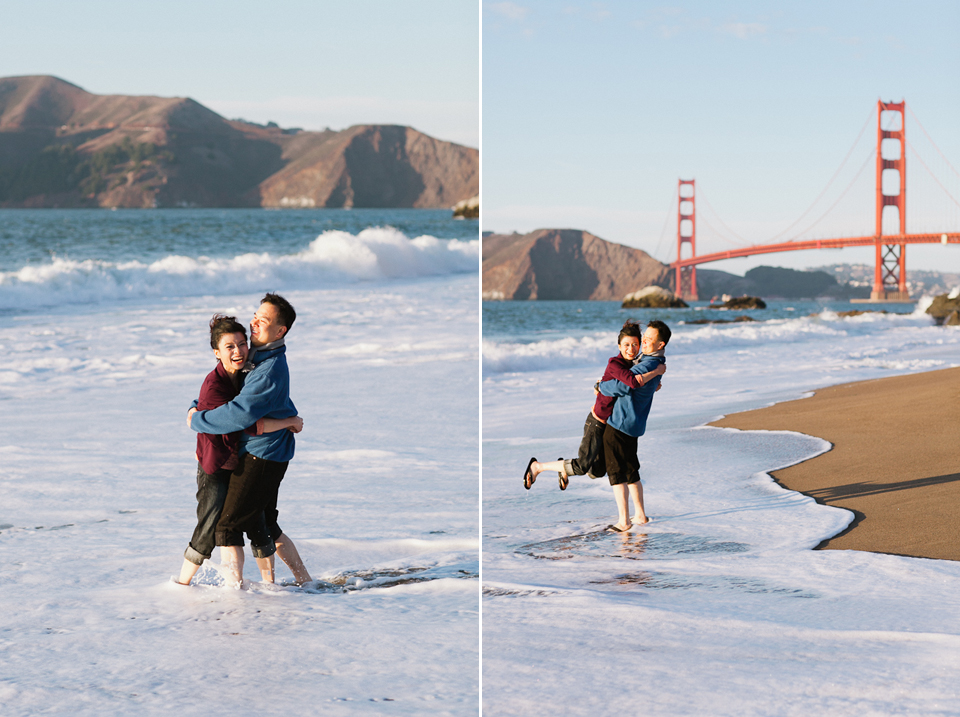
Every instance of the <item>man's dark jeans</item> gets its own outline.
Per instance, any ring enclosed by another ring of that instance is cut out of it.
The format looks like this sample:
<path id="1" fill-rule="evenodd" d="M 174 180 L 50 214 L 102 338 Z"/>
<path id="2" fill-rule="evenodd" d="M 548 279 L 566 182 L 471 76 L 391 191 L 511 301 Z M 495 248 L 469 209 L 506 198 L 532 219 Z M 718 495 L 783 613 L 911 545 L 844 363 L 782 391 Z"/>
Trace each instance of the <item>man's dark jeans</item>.
<path id="1" fill-rule="evenodd" d="M 187 560 L 197 565 L 201 565 L 205 559 L 209 559 L 215 546 L 215 533 L 227 493 L 231 472 L 227 470 L 216 471 L 213 475 L 208 475 L 198 464 L 197 481 L 197 525 L 189 545 L 184 554 Z"/>
<path id="2" fill-rule="evenodd" d="M 277 550 L 267 526 L 264 512 L 272 497 L 272 508 L 276 507 L 276 491 L 289 463 L 265 460 L 246 453 L 240 459 L 240 463 L 231 475 L 229 486 L 222 513 L 216 528 L 216 543 L 220 546 L 244 546 L 243 533 L 250 539 L 252 552 L 257 558 L 268 557 Z"/>

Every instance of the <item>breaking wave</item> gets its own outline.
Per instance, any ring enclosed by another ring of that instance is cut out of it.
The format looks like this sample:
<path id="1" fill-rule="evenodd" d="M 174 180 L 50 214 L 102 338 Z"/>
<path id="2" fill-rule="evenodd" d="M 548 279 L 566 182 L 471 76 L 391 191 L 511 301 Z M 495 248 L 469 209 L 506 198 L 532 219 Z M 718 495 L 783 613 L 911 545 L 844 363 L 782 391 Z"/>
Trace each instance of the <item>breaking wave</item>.
<path id="1" fill-rule="evenodd" d="M 364 229 L 356 235 L 341 231 L 327 231 L 317 237 L 302 251 L 290 254 L 248 253 L 226 258 L 193 257 L 170 255 L 151 263 L 137 261 L 119 262 L 92 260 L 78 261 L 56 258 L 44 264 L 28 265 L 14 271 L 0 272 L 0 308 L 23 309 L 67 304 L 100 302 L 128 298 L 212 295 L 259 291 L 265 286 L 275 289 L 299 289 L 341 285 L 365 281 L 381 281 L 477 272 L 479 267 L 479 240 L 443 240 L 424 235 L 411 239 L 390 226 Z"/>

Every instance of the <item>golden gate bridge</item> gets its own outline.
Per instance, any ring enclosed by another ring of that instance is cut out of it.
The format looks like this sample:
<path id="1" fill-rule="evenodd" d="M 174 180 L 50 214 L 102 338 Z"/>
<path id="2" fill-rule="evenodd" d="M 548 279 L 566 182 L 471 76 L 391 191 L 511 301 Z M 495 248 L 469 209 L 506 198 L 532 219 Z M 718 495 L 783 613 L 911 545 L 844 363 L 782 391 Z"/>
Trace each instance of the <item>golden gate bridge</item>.
<path id="1" fill-rule="evenodd" d="M 678 180 L 677 207 L 677 260 L 669 265 L 675 272 L 675 290 L 677 295 L 690 300 L 698 300 L 696 269 L 698 265 L 717 261 L 778 252 L 868 246 L 875 247 L 875 266 L 871 301 L 910 301 L 906 280 L 906 245 L 911 244 L 960 244 L 960 232 L 946 230 L 921 233 L 908 233 L 906 226 L 906 102 L 884 102 L 878 99 L 877 110 L 876 184 L 875 197 L 875 232 L 869 235 L 826 238 L 755 245 L 701 255 L 696 255 L 696 180 Z M 896 208 L 900 230 L 896 233 L 882 233 L 885 207 Z M 899 129 L 884 129 L 881 120 L 884 112 L 900 114 Z M 884 192 L 884 172 L 894 173 L 898 180 L 896 192 Z M 887 155 L 898 155 L 885 159 L 882 150 L 884 140 L 891 140 L 898 144 L 899 153 L 890 151 L 889 141 Z M 954 204 L 960 204 L 934 176 L 935 180 Z M 688 256 L 683 257 L 685 245 L 689 246 Z M 920 162 L 929 170 L 921 157 Z"/>

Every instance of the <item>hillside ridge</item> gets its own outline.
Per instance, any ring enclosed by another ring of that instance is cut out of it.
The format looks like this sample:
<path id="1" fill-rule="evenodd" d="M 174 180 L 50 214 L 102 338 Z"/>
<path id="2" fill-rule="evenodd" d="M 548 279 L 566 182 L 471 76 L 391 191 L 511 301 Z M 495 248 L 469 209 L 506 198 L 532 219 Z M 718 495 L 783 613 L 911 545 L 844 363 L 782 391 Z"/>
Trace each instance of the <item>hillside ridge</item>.
<path id="1" fill-rule="evenodd" d="M 339 131 L 311 132 L 224 118 L 190 97 L 96 95 L 61 78 L 40 75 L 0 78 L 0 206 L 101 206 L 108 207 L 205 206 L 446 208 L 479 193 L 479 150 L 443 141 L 401 125 L 358 125 Z"/>

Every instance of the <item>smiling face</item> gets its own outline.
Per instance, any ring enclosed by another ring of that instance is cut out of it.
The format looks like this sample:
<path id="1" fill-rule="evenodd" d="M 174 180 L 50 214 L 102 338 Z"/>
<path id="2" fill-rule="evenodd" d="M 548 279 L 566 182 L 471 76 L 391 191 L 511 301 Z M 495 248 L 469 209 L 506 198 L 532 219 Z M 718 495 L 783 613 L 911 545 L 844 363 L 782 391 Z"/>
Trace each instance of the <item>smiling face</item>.
<path id="1" fill-rule="evenodd" d="M 276 306 L 265 301 L 259 307 L 251 323 L 251 342 L 253 346 L 259 347 L 281 338 L 287 331 L 287 327 L 279 324 L 279 312 Z"/>
<path id="2" fill-rule="evenodd" d="M 214 350 L 214 354 L 224 367 L 229 374 L 234 374 L 242 368 L 246 361 L 248 354 L 248 350 L 246 336 L 241 332 L 223 334 L 220 339 L 218 344 L 218 348 Z"/>
<path id="3" fill-rule="evenodd" d="M 639 353 L 641 344 L 640 339 L 635 336 L 623 336 L 619 344 L 620 354 L 627 360 L 631 361 L 635 359 Z"/>
<path id="4" fill-rule="evenodd" d="M 649 355 L 661 350 L 665 347 L 665 343 L 660 340 L 658 329 L 651 327 L 647 327 L 643 334 L 640 344 L 643 353 Z"/>

